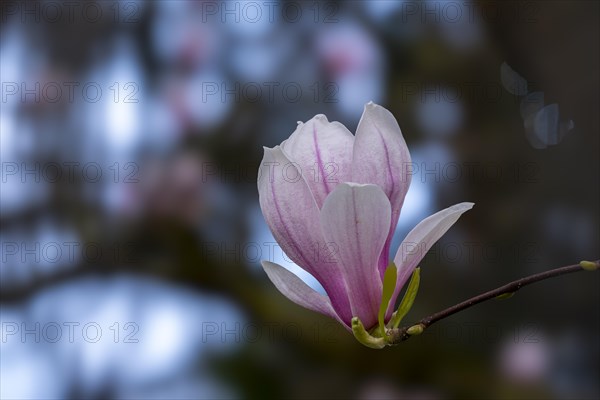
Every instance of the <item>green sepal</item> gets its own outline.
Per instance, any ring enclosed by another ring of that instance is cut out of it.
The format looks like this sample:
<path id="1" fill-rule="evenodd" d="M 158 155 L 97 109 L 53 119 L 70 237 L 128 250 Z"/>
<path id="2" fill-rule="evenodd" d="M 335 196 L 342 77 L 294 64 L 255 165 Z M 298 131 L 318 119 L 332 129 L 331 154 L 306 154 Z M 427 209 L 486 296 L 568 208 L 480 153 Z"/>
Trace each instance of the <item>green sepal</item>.
<path id="1" fill-rule="evenodd" d="M 420 280 L 420 268 L 416 268 L 413 273 L 410 280 L 409 284 L 397 311 L 393 315 L 390 321 L 390 326 L 394 328 L 398 328 L 402 320 L 406 315 L 412 307 L 413 303 L 418 291 Z"/>
<path id="2" fill-rule="evenodd" d="M 379 329 L 379 336 L 384 337 L 385 335 L 385 317 L 388 306 L 396 286 L 397 274 L 397 269 L 395 264 L 392 261 L 385 270 L 383 282 L 382 298 L 378 315 Z"/>
<path id="3" fill-rule="evenodd" d="M 370 334 L 365 330 L 364 326 L 358 317 L 353 317 L 351 321 L 352 329 L 354 335 L 357 340 L 362 344 L 370 348 L 376 349 L 380 349 L 384 348 L 387 344 L 385 338 L 381 337 L 375 337 Z"/>

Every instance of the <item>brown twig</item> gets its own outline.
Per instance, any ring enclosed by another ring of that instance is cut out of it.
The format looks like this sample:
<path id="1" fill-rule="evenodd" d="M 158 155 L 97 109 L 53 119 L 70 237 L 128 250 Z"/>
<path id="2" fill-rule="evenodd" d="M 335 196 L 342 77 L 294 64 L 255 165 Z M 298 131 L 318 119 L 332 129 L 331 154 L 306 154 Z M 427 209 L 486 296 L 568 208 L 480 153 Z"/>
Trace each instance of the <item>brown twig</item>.
<path id="1" fill-rule="evenodd" d="M 600 259 L 596 261 L 566 266 L 525 277 L 509 283 L 497 288 L 474 297 L 424 318 L 412 325 L 390 330 L 387 332 L 388 336 L 388 344 L 394 345 L 406 340 L 412 336 L 419 334 L 425 329 L 436 322 L 482 302 L 502 296 L 508 297 L 521 288 L 536 282 L 558 276 L 585 270 L 600 269 Z"/>

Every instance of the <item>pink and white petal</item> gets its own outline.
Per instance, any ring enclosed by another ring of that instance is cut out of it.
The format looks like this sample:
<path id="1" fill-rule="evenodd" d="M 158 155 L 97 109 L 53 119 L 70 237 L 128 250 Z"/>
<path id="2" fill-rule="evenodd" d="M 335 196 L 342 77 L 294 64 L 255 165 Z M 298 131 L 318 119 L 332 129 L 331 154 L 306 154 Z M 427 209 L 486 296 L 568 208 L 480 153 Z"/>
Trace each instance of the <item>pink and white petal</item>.
<path id="1" fill-rule="evenodd" d="M 393 312 L 393 307 L 400 291 L 409 278 L 416 267 L 430 249 L 450 228 L 459 218 L 463 213 L 469 210 L 473 207 L 474 203 L 468 202 L 463 202 L 440 211 L 422 220 L 416 227 L 411 230 L 401 244 L 395 256 L 394 261 L 398 269 L 397 280 L 397 284 L 388 309 L 388 313 Z"/>
<path id="2" fill-rule="evenodd" d="M 278 264 L 268 261 L 262 261 L 263 268 L 271 281 L 281 293 L 293 302 L 303 307 L 336 319 L 345 325 L 336 314 L 328 297 L 320 294 L 310 287 L 294 274 Z"/>
<path id="3" fill-rule="evenodd" d="M 308 268 L 315 263 L 314 253 L 311 249 L 315 242 L 319 242 L 321 238 L 319 227 L 319 211 L 306 184 L 299 177 L 297 168 L 282 154 L 281 147 L 277 146 L 273 149 L 265 148 L 264 155 L 259 172 L 258 182 L 259 202 L 264 216 L 276 239 L 290 258 L 304 268 Z"/>
<path id="4" fill-rule="evenodd" d="M 337 313 L 344 317 L 351 318 L 349 301 L 344 280 L 339 267 L 335 261 L 325 259 L 319 251 L 324 248 L 325 242 L 321 231 L 319 210 L 307 185 L 301 177 L 297 168 L 283 153 L 277 145 L 274 149 L 265 148 L 258 179 L 259 202 L 266 221 L 274 237 L 288 257 L 302 268 L 314 276 L 322 285 L 330 298 Z"/>
<path id="5" fill-rule="evenodd" d="M 340 183 L 350 181 L 352 172 L 351 168 L 354 137 L 351 132 L 347 130 L 345 126 L 338 122 L 329 122 L 324 115 L 320 114 L 305 123 L 300 123 L 294 133 L 280 145 L 288 158 L 299 165 L 303 176 L 311 191 L 319 208 L 321 208 L 327 195 Z"/>
<path id="6" fill-rule="evenodd" d="M 396 228 L 402 206 L 411 181 L 411 160 L 409 151 L 399 126 L 391 111 L 369 101 L 365 108 L 357 129 L 353 150 L 352 177 L 353 182 L 375 184 L 382 188 L 391 203 L 392 215 L 392 220 L 388 237 L 379 265 L 381 277 L 389 263 L 389 250 L 393 234 Z"/>
<path id="7" fill-rule="evenodd" d="M 326 241 L 335 245 L 336 250 L 334 255 L 338 261 L 341 271 L 344 276 L 350 296 L 350 304 L 353 316 L 358 316 L 366 328 L 370 328 L 376 324 L 382 293 L 382 283 L 378 270 L 377 263 L 389 232 L 391 209 L 390 203 L 384 192 L 378 186 L 349 183 L 342 183 L 327 197 L 321 211 L 321 228 Z"/>

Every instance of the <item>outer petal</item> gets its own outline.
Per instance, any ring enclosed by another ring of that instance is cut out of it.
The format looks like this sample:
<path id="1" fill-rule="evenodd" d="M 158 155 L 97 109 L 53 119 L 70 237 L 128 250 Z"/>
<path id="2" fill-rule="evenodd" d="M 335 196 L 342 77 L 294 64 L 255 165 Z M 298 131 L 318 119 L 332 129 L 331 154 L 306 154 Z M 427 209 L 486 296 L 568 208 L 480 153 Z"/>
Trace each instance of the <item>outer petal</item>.
<path id="1" fill-rule="evenodd" d="M 345 325 L 339 318 L 335 312 L 332 306 L 329 298 L 318 293 L 291 272 L 278 264 L 267 261 L 262 261 L 262 265 L 269 278 L 276 287 L 282 294 L 295 303 L 303 307 L 320 313 L 336 319 Z"/>
<path id="2" fill-rule="evenodd" d="M 278 146 L 272 149 L 266 148 L 259 175 L 258 181 L 259 201 L 265 219 L 282 250 L 297 264 L 311 274 L 321 283 L 331 300 L 333 307 L 340 316 L 346 318 L 351 318 L 349 302 L 345 284 L 340 268 L 333 259 L 322 256 L 322 250 L 325 246 L 325 241 L 321 232 L 319 211 L 309 189 L 296 168 L 286 157 Z"/>
<path id="3" fill-rule="evenodd" d="M 382 282 L 378 272 L 377 263 L 389 232 L 391 209 L 389 201 L 379 186 L 350 183 L 342 183 L 328 196 L 321 211 L 321 226 L 324 236 L 327 241 L 335 244 L 336 249 L 335 256 L 341 266 L 341 270 L 344 275 L 350 296 L 350 304 L 353 316 L 358 316 L 367 329 L 377 324 L 377 317 L 382 295 Z"/>
<path id="4" fill-rule="evenodd" d="M 430 216 L 423 220 L 414 228 L 410 231 L 400 246 L 395 256 L 394 261 L 398 269 L 396 288 L 388 309 L 388 313 L 392 312 L 396 300 L 400 291 L 414 270 L 429 250 L 447 231 L 458 219 L 463 213 L 469 210 L 473 207 L 474 203 L 467 202 L 463 202 L 440 211 Z"/>
<path id="5" fill-rule="evenodd" d="M 351 180 L 352 147 L 353 149 L 354 136 L 340 122 L 330 122 L 320 113 L 304 124 L 300 123 L 295 131 L 281 146 L 284 153 L 292 161 L 299 164 L 302 174 L 312 193 L 319 208 L 321 208 L 327 195 L 340 183 Z"/>
<path id="6" fill-rule="evenodd" d="M 383 189 L 391 204 L 392 214 L 392 219 L 388 236 L 379 264 L 381 277 L 389 263 L 389 247 L 400 215 L 400 211 L 411 181 L 411 157 L 397 121 L 389 111 L 380 106 L 370 102 L 366 106 L 358 126 L 353 150 L 352 181 L 360 183 L 371 183 L 377 185 Z"/>

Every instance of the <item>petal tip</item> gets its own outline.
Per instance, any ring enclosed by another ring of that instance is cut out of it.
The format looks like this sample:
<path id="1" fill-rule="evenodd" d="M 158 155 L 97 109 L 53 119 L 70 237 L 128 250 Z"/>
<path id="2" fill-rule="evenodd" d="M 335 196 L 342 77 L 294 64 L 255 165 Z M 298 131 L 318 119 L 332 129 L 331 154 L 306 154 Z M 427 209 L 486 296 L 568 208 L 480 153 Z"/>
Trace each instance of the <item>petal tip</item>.
<path id="1" fill-rule="evenodd" d="M 284 270 L 291 274 L 291 272 L 284 267 L 276 263 L 266 260 L 261 260 L 261 264 L 263 268 L 263 269 L 269 278 L 273 281 L 279 271 Z"/>
<path id="2" fill-rule="evenodd" d="M 329 122 L 327 118 L 324 114 L 316 114 L 312 119 L 312 120 L 317 121 L 323 123 L 327 123 Z"/>
<path id="3" fill-rule="evenodd" d="M 364 183 L 348 182 L 343 182 L 339 184 L 342 185 L 344 185 L 351 188 L 373 187 L 378 187 L 377 185 L 368 183 Z"/>
<path id="4" fill-rule="evenodd" d="M 462 208 L 466 210 L 469 210 L 473 208 L 475 204 L 476 203 L 470 202 L 464 202 L 459 204 L 456 206 L 460 206 L 460 208 Z"/>
<path id="5" fill-rule="evenodd" d="M 373 111 L 379 109 L 385 108 L 378 104 L 373 102 L 374 101 L 368 101 L 370 102 L 366 103 L 364 109 L 366 110 Z"/>

